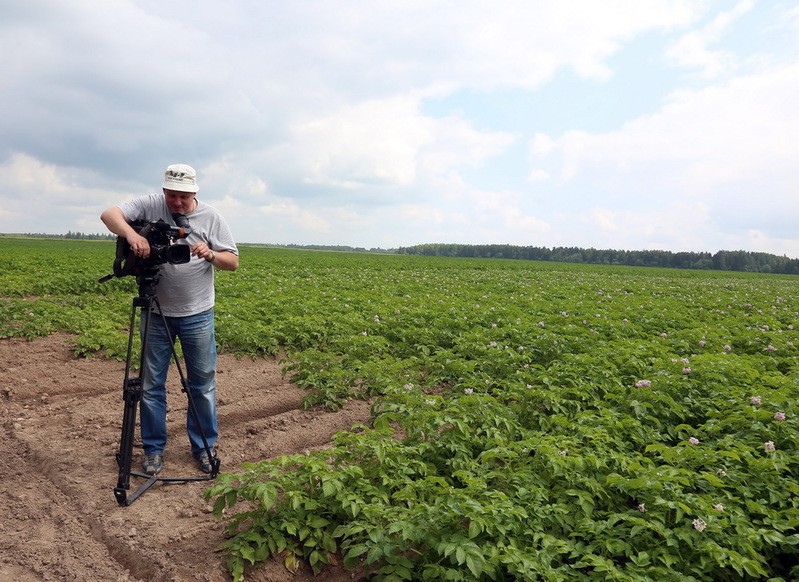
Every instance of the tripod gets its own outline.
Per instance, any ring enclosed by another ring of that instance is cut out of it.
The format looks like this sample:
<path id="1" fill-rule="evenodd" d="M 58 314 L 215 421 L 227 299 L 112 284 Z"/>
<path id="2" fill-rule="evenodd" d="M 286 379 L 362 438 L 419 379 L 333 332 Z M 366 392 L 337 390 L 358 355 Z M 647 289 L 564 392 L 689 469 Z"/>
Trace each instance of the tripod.
<path id="1" fill-rule="evenodd" d="M 131 372 L 134 334 L 136 326 L 137 310 L 140 310 L 142 340 L 139 367 L 140 373 L 144 371 L 147 345 L 152 308 L 156 307 L 165 327 L 167 327 L 166 319 L 161 310 L 155 291 L 159 276 L 157 268 L 146 269 L 136 278 L 140 294 L 133 299 L 131 312 L 126 364 L 123 385 L 124 411 L 120 447 L 116 457 L 119 468 L 118 482 L 113 492 L 120 506 L 129 506 L 153 485 L 157 482 L 186 482 L 212 480 L 218 475 L 220 463 L 219 459 L 213 455 L 202 428 L 194 401 L 175 349 L 174 341 L 170 339 L 171 352 L 179 374 L 183 392 L 185 392 L 188 400 L 188 408 L 198 427 L 205 450 L 211 464 L 211 473 L 201 477 L 161 477 L 156 474 L 139 473 L 131 470 L 136 419 L 136 412 L 142 397 L 143 388 L 141 375 L 133 377 Z M 135 491 L 129 495 L 131 475 L 148 479 Z"/>

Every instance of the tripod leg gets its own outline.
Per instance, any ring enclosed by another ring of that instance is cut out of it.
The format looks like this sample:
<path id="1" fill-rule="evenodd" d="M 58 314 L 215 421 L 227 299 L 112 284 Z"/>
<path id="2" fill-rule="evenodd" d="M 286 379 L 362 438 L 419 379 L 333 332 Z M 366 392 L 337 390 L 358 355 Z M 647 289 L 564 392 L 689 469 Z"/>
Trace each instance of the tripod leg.
<path id="1" fill-rule="evenodd" d="M 123 384 L 123 394 L 124 408 L 122 430 L 119 451 L 117 455 L 119 470 L 118 481 L 114 493 L 119 505 L 128 505 L 127 491 L 130 487 L 130 480 L 136 420 L 136 413 L 142 392 L 141 377 L 131 378 L 132 350 L 136 319 L 136 310 L 141 307 L 140 299 L 134 299 L 131 313 L 125 372 Z"/>

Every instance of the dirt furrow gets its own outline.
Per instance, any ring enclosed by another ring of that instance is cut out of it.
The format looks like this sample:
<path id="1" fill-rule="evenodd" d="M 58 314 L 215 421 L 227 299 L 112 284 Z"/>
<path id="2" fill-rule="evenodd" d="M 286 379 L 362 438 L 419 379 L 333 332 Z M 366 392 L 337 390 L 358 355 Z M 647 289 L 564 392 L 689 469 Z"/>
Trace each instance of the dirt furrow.
<path id="1" fill-rule="evenodd" d="M 0 442 L 0 497 L 5 505 L 0 517 L 0 580 L 31 581 L 133 581 L 180 582 L 184 580 L 228 581 L 223 555 L 217 551 L 224 540 L 223 524 L 214 518 L 202 495 L 210 481 L 172 483 L 158 482 L 127 508 L 119 506 L 113 493 L 120 473 L 116 458 L 124 409 L 121 394 L 124 363 L 97 358 L 76 359 L 69 350 L 70 337 L 61 335 L 33 340 L 0 340 L 0 423 L 6 436 Z M 235 472 L 242 463 L 328 446 L 333 434 L 369 419 L 369 403 L 353 402 L 340 411 L 302 410 L 301 402 L 306 392 L 283 378 L 277 359 L 240 359 L 224 354 L 220 356 L 218 391 L 221 436 L 219 448 L 223 472 Z M 188 450 L 185 432 L 186 399 L 173 372 L 170 387 L 169 439 L 164 476 L 200 476 Z M 257 582 L 302 582 L 314 579 L 306 567 L 295 575 L 287 572 L 278 558 L 251 572 L 247 579 Z M 348 572 L 330 570 L 317 579 L 343 581 L 351 578 Z M 141 485 L 144 479 L 131 477 L 131 493 Z M 137 471 L 141 450 L 135 446 L 133 469 Z"/>

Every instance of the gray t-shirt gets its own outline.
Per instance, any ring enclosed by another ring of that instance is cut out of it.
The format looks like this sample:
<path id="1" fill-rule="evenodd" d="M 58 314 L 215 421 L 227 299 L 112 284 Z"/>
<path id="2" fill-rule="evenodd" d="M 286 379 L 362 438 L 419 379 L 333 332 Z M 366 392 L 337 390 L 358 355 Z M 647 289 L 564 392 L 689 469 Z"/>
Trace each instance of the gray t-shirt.
<path id="1" fill-rule="evenodd" d="M 156 295 L 164 315 L 171 317 L 184 317 L 204 312 L 213 307 L 215 299 L 213 264 L 203 259 L 192 256 L 188 263 L 176 265 L 165 263 L 159 267 L 160 278 L 156 288 Z M 238 250 L 227 223 L 215 208 L 197 199 L 197 206 L 194 211 L 186 215 L 192 232 L 186 238 L 178 240 L 175 244 L 187 244 L 192 247 L 199 242 L 205 242 L 212 251 L 230 251 L 238 256 Z M 128 223 L 137 220 L 157 221 L 163 220 L 171 225 L 175 225 L 163 194 L 153 194 L 140 197 L 119 205 Z"/>

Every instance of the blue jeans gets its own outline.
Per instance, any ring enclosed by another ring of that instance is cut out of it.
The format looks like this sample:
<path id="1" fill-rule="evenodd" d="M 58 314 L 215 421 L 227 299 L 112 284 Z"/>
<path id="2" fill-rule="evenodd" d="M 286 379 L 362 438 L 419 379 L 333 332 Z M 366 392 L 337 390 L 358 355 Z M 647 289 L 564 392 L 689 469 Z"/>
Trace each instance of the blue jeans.
<path id="1" fill-rule="evenodd" d="M 167 329 L 160 314 L 151 313 L 149 317 L 149 332 L 144 343 L 144 360 L 142 368 L 142 398 L 140 402 L 141 424 L 141 437 L 145 454 L 163 454 L 167 439 L 166 416 L 167 407 L 166 394 L 166 381 L 172 355 L 170 339 L 179 338 L 185 364 L 187 385 L 199 417 L 199 426 L 188 406 L 186 426 L 192 453 L 196 454 L 205 450 L 202 438 L 203 433 L 210 448 L 218 440 L 218 430 L 215 395 L 215 381 L 217 358 L 214 327 L 214 308 L 202 313 L 185 317 L 166 317 Z M 144 321 L 142 317 L 141 325 L 143 334 Z"/>

